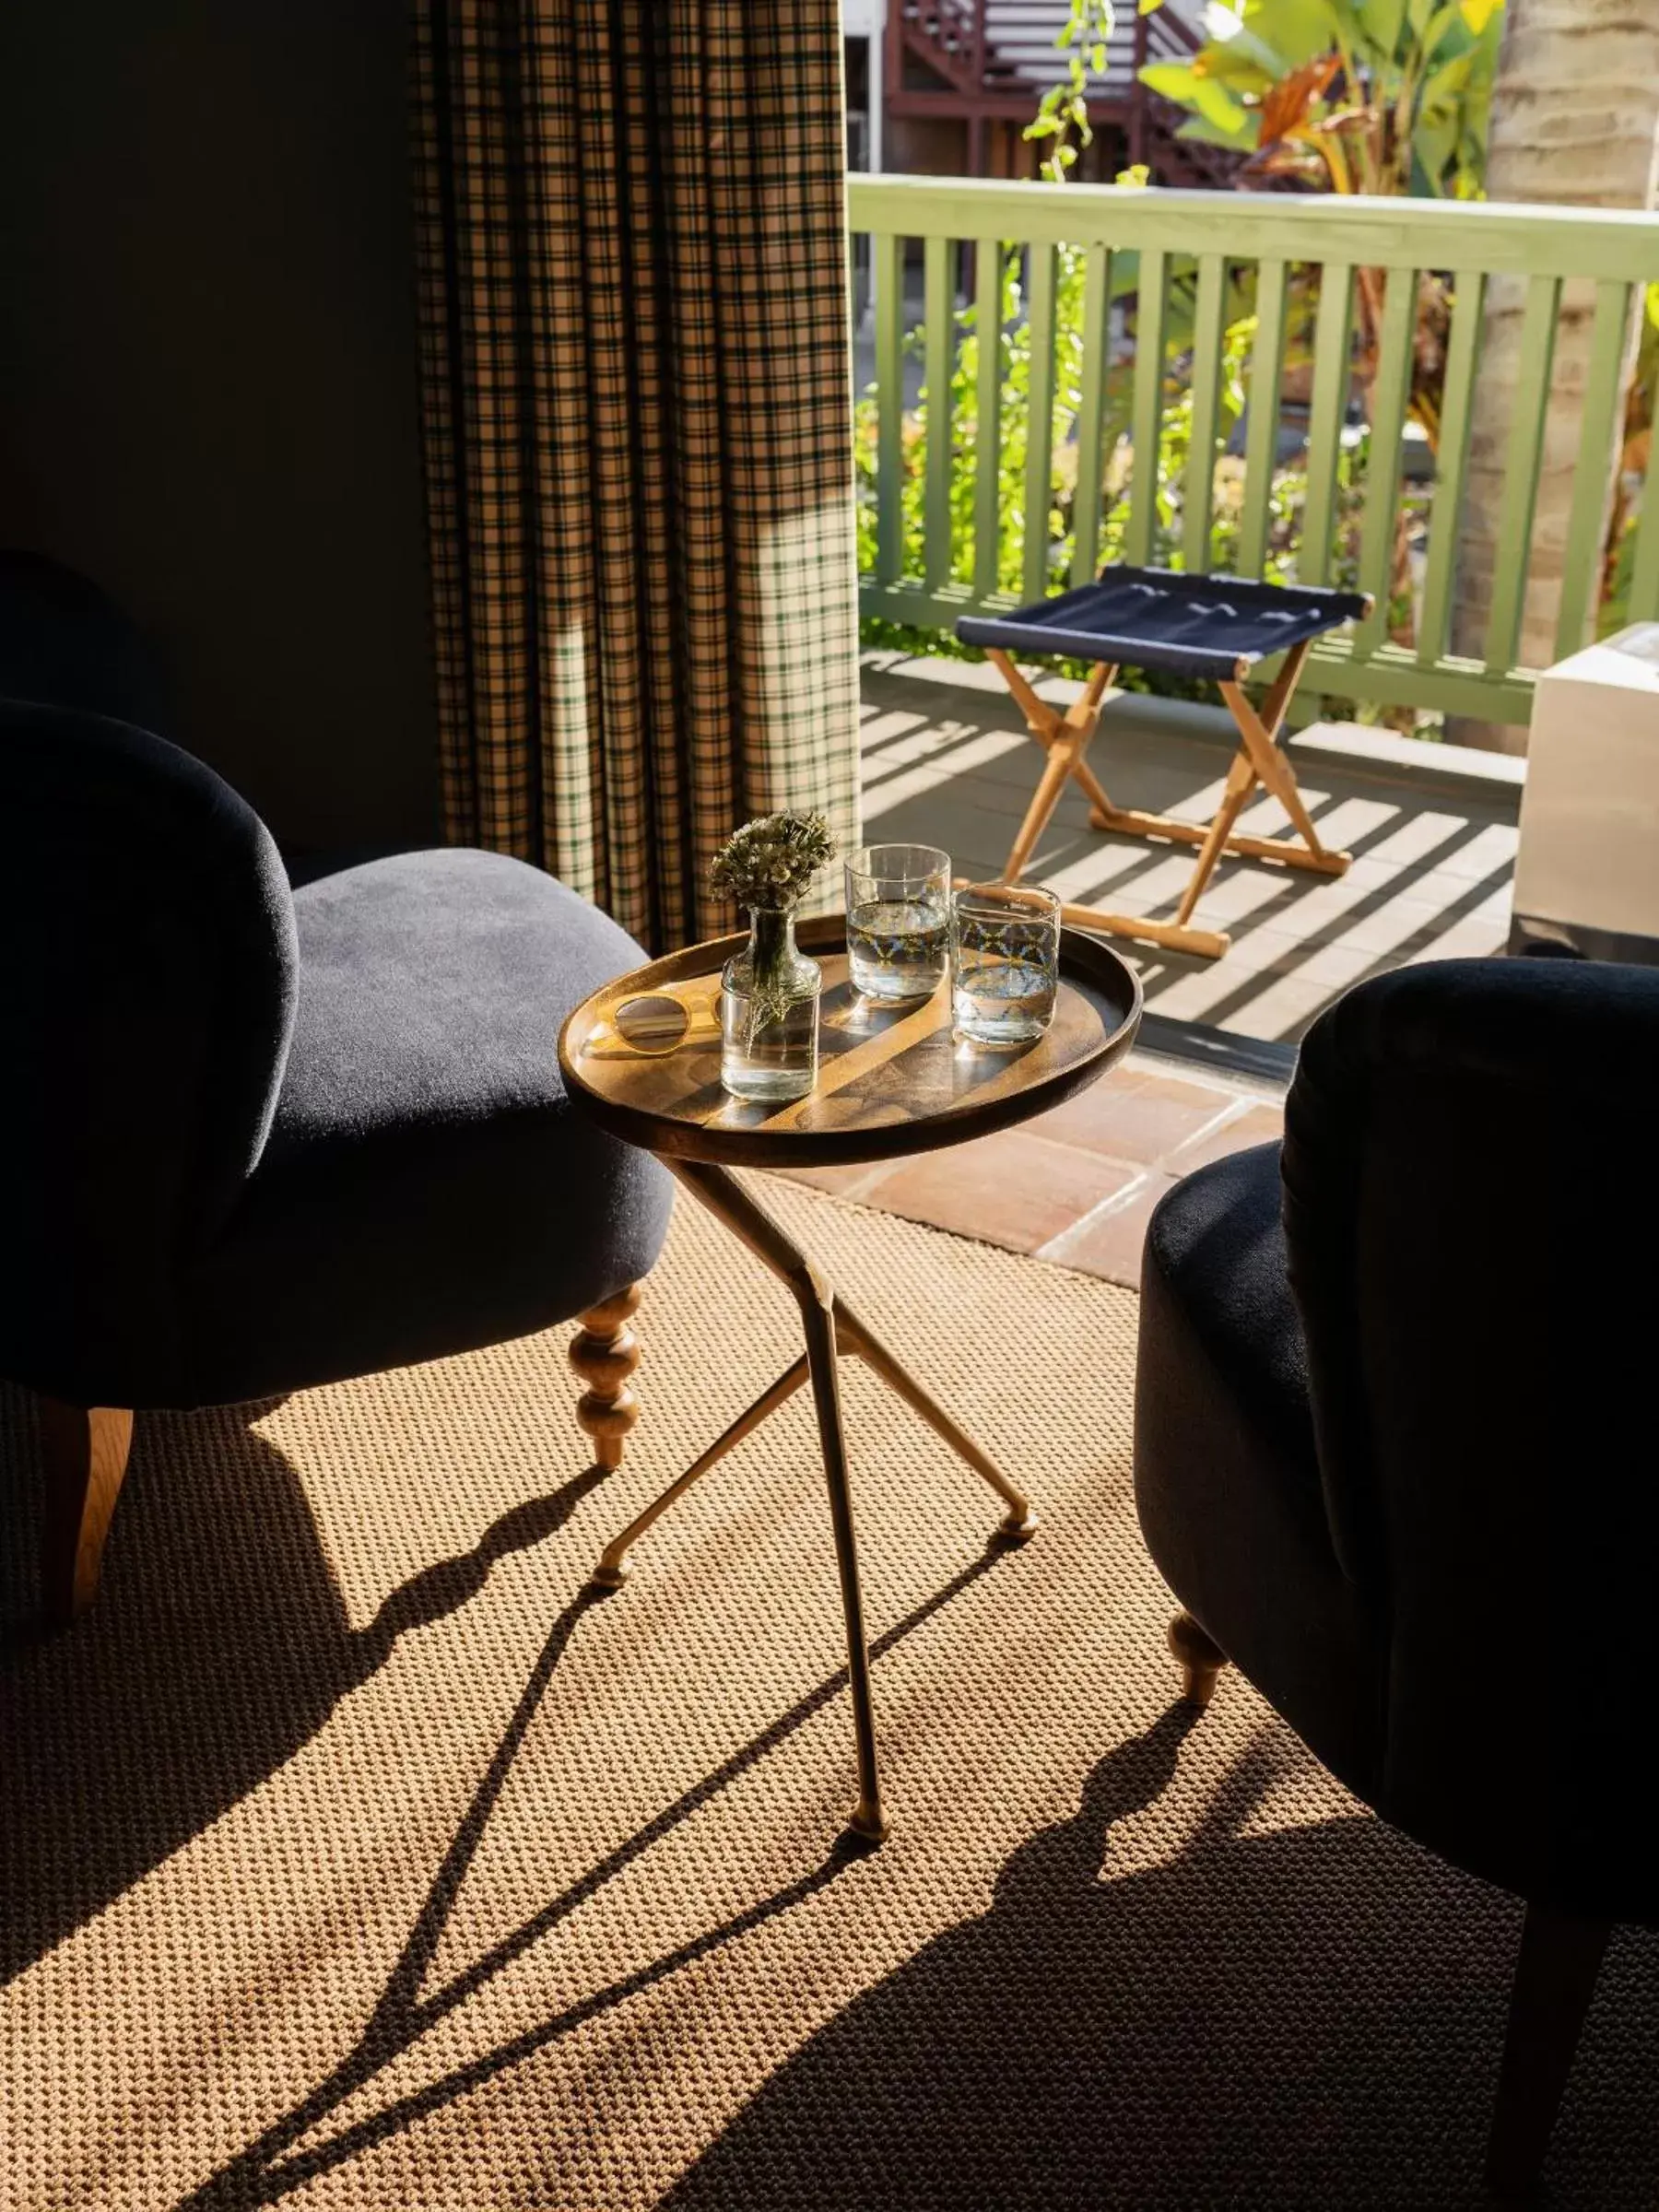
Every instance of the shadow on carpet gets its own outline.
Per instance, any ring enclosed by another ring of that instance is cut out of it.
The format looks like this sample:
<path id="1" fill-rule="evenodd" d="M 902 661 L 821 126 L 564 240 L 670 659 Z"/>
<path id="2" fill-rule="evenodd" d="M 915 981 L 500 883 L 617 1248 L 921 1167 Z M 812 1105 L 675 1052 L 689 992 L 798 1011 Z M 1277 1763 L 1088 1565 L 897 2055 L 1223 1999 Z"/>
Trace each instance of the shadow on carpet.
<path id="1" fill-rule="evenodd" d="M 640 1320 L 649 1410 L 616 1475 L 584 1469 L 561 1334 L 233 1412 L 146 1416 L 94 1616 L 52 1644 L 18 1645 L 0 1663 L 0 2201 L 35 2207 L 519 2211 L 1106 2212 L 1106 2207 L 1463 2207 L 1476 2193 L 1520 1911 L 1367 1818 L 1241 1680 L 1226 1678 L 1202 1721 L 1171 1702 L 1166 1593 L 1141 1546 L 1130 1484 L 1136 1306 L 1129 1292 L 791 1188 L 774 1201 L 970 1427 L 1041 1500 L 1041 1541 L 987 1557 L 994 1505 L 904 1406 L 855 1368 L 848 1403 L 892 1841 L 872 1856 L 830 1852 L 853 1783 L 841 1625 L 811 1407 L 793 1400 L 660 1526 L 626 1595 L 598 1605 L 584 1589 L 603 1546 L 794 1352 L 790 1303 L 697 1209 L 682 1208 Z M 1659 2203 L 1659 1942 L 1624 1935 L 1612 1948 L 1550 2161 L 1557 2204 L 1614 2212 Z M 28 1409 L 0 1390 L 7 1619 L 28 1598 Z"/>
<path id="2" fill-rule="evenodd" d="M 298 1471 L 254 1427 L 277 1400 L 141 1421 L 112 1552 L 95 1621 L 51 1640 L 35 1634 L 33 1413 L 23 1393 L 0 1385 L 0 1437 L 16 1447 L 0 1455 L 0 1520 L 14 1533 L 0 1589 L 0 1864 L 7 1867 L 7 1909 L 0 1912 L 0 1986 L 218 1818 L 316 1733 L 341 1698 L 371 1678 L 403 1635 L 444 1618 L 477 1594 L 496 1560 L 540 1543 L 564 1525 L 605 1474 L 597 1465 L 500 1515 L 467 1551 L 429 1564 L 392 1592 L 369 1623 L 353 1630 L 324 1556 Z M 147 1606 L 125 1604 L 128 1556 L 155 1545 L 211 1572 L 212 1602 L 170 1606 L 159 1621 Z M 167 1450 L 183 1418 L 202 1441 L 193 1453 Z"/>
<path id="3" fill-rule="evenodd" d="M 1374 1819 L 1358 1818 L 1253 1835 L 1245 1831 L 1277 1760 L 1266 1737 L 1231 1769 L 1188 1845 L 1169 1864 L 1113 1879 L 1112 1830 L 1155 1806 L 1199 1716 L 1183 1702 L 1098 1763 L 1075 1818 L 1041 1832 L 1006 1862 L 990 1912 L 939 1936 L 811 2038 L 662 2201 L 665 2212 L 839 2212 L 877 2204 L 936 2212 L 1012 2212 L 1024 2207 L 1384 2207 L 1488 2206 L 1474 2160 L 1495 2088 L 1503 2018 L 1489 1983 L 1466 1971 L 1472 1946 L 1454 1890 L 1430 1891 L 1449 1908 L 1424 1918 L 1417 1849 Z M 1659 1986 L 1652 1938 L 1628 1930 L 1615 1939 L 1551 2164 L 1576 2183 L 1559 2202 L 1632 2206 L 1653 2204 L 1659 2108 L 1653 2063 Z M 1347 1900 L 1397 1888 L 1407 1894 L 1391 1951 L 1378 1948 L 1375 1921 Z M 1311 2017 L 1329 2022 L 1331 1990 L 1348 1992 L 1338 2033 L 1309 2033 Z"/>
<path id="4" fill-rule="evenodd" d="M 700 1807 L 706 1806 L 846 1691 L 844 1669 L 828 1677 L 463 1972 L 429 1990 L 427 1986 L 452 1911 L 512 1765 L 582 1618 L 613 1594 L 591 1588 L 577 1594 L 556 1622 L 434 1881 L 386 1988 L 351 2054 L 287 2113 L 184 2201 L 179 2212 L 227 2212 L 276 2204 L 310 2182 L 347 2166 L 361 2154 L 458 2100 L 606 2013 L 805 1902 L 866 1851 L 843 1838 L 822 1863 L 686 1943 L 406 2097 L 394 2098 L 365 2119 L 340 2128 L 312 2148 L 297 2147 L 441 2022 L 530 1951 Z M 870 1644 L 877 1662 L 980 1579 L 1005 1554 L 994 1547 Z"/>

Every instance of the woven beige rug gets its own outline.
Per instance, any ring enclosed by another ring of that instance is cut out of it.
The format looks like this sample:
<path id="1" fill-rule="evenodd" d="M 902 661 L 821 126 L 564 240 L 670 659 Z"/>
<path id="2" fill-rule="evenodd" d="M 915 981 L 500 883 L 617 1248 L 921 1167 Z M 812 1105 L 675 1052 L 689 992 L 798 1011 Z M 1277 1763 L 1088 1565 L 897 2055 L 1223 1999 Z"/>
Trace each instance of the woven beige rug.
<path id="1" fill-rule="evenodd" d="M 777 1184 L 771 1194 L 872 1319 L 1039 1497 L 1043 1530 L 1021 1553 L 987 1555 L 995 1500 L 857 1367 L 847 1388 L 892 1841 L 865 1860 L 831 1855 L 853 1780 L 830 1539 L 807 1406 L 793 1403 L 648 1537 L 627 1591 L 593 1604 L 580 1594 L 602 1544 L 793 1352 L 793 1313 L 771 1279 L 686 1203 L 639 1320 L 646 1414 L 618 1476 L 584 1474 L 562 1333 L 255 1409 L 145 1421 L 97 1616 L 65 1640 L 6 1655 L 0 1845 L 0 2204 L 18 2206 L 686 2207 L 1427 2206 L 1472 2205 L 1517 1912 L 1363 1818 L 1236 1677 L 1195 1726 L 1177 1705 L 1160 1639 L 1169 1604 L 1139 1546 L 1128 1484 L 1135 1299 L 1102 1284 Z M 1615 1946 L 1551 2163 L 1561 2205 L 1645 2206 L 1659 2197 L 1659 1975 L 1648 1937 Z M 5 1435 L 6 1524 L 17 1527 L 27 1419 L 12 1400 Z"/>

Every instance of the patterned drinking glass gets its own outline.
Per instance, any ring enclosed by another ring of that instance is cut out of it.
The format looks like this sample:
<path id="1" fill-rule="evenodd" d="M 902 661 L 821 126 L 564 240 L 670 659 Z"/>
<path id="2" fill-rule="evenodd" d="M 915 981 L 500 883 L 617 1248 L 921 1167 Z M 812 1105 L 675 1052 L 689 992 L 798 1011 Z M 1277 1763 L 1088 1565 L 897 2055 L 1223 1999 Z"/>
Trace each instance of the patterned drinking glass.
<path id="1" fill-rule="evenodd" d="M 1037 888 L 993 884 L 963 887 L 953 895 L 950 944 L 954 1030 L 957 1039 L 978 1044 L 1002 1046 L 1030 1042 L 1044 1033 L 1053 1018 L 1058 981 L 1061 902 L 1054 893 Z"/>
<path id="2" fill-rule="evenodd" d="M 947 971 L 949 929 L 950 860 L 943 850 L 921 844 L 892 843 L 867 846 L 852 853 L 845 862 L 846 936 L 851 977 L 855 989 L 871 998 L 889 1002 L 920 1000 L 932 994 Z"/>

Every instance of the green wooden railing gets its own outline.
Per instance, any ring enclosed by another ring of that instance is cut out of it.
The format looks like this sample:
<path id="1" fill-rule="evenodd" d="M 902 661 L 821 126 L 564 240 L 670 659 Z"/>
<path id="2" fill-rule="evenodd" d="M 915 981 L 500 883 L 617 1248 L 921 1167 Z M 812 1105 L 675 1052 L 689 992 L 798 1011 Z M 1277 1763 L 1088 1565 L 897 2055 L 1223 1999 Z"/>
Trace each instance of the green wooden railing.
<path id="1" fill-rule="evenodd" d="M 1591 635 L 1600 600 L 1608 468 L 1629 365 L 1632 314 L 1659 274 L 1659 214 L 1574 208 L 1151 190 L 881 176 L 850 180 L 850 219 L 874 285 L 875 429 L 864 480 L 872 519 L 860 589 L 865 608 L 912 625 L 947 627 L 963 612 L 1012 605 L 1089 578 L 1102 556 L 1208 571 L 1218 545 L 1236 572 L 1355 582 L 1378 599 L 1371 621 L 1315 652 L 1310 690 L 1516 723 L 1529 714 L 1533 672 L 1518 664 L 1531 539 L 1563 281 L 1593 282 L 1594 306 L 1554 653 L 1559 658 Z M 1452 651 L 1471 418 L 1488 287 L 1493 277 L 1520 279 L 1524 292 L 1522 359 L 1505 442 L 1498 561 L 1486 598 L 1484 650 Z M 1442 371 L 1433 377 L 1440 436 L 1430 481 L 1407 489 L 1401 476 L 1420 288 L 1431 284 L 1450 308 Z M 1249 332 L 1241 487 L 1232 460 L 1226 533 L 1218 537 L 1218 472 L 1226 331 Z M 1620 606 L 1627 620 L 1659 618 L 1659 497 L 1638 504 Z M 1030 336 L 1018 411 L 1025 463 L 1011 491 L 1005 453 L 1010 253 L 1019 254 L 1017 318 Z M 1294 325 L 1307 349 L 1305 444 L 1288 477 L 1279 454 L 1287 335 Z M 1382 300 L 1371 373 L 1359 383 L 1368 459 L 1357 466 L 1351 413 L 1357 280 Z M 1075 271 L 1081 256 L 1081 342 L 1055 361 L 1056 272 Z M 1159 479 L 1159 433 L 1177 404 L 1190 430 L 1178 468 Z M 920 331 L 906 330 L 903 284 L 919 240 L 924 302 Z M 1415 516 L 1408 612 L 1401 620 L 1401 500 Z M 920 351 L 924 400 L 906 417 L 903 382 L 907 352 Z M 966 401 L 960 374 L 968 335 L 991 329 Z M 997 529 L 1012 499 L 1019 510 L 1014 573 Z M 950 418 L 952 375 L 966 424 Z"/>

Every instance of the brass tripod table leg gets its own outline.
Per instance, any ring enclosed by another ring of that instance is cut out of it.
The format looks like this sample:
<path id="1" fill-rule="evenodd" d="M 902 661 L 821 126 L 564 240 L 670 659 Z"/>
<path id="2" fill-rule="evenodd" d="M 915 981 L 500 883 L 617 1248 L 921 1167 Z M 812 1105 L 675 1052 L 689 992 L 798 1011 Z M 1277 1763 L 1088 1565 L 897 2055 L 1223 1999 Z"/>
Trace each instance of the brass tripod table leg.
<path id="1" fill-rule="evenodd" d="M 1012 1543 L 1022 1543 L 1035 1533 L 1039 1520 L 1035 1506 L 887 1348 L 841 1305 L 838 1310 L 838 1340 L 841 1348 L 861 1358 L 1002 1498 L 1007 1509 L 998 1532 Z"/>
<path id="2" fill-rule="evenodd" d="M 880 1795 L 872 1692 L 838 1370 L 838 1354 L 843 1350 L 861 1358 L 1000 1496 L 1006 1509 L 999 1533 L 1021 1542 L 1036 1529 L 1036 1512 L 1025 1496 L 865 1325 L 838 1303 L 832 1288 L 808 1257 L 727 1171 L 711 1163 L 668 1160 L 677 1179 L 788 1287 L 800 1311 L 806 1351 L 731 1424 L 724 1433 L 608 1546 L 593 1578 L 601 1587 L 618 1588 L 629 1571 L 628 1554 L 634 1542 L 705 1473 L 809 1379 L 817 1414 L 845 1625 L 859 1789 L 848 1829 L 857 1840 L 880 1842 L 889 1830 Z"/>
<path id="3" fill-rule="evenodd" d="M 608 1590 L 618 1589 L 632 1571 L 629 1555 L 633 1545 L 682 1495 L 808 1379 L 808 1362 L 804 1355 L 772 1383 L 697 1460 L 634 1519 L 606 1547 L 591 1579 L 596 1587 Z"/>
<path id="4" fill-rule="evenodd" d="M 858 1793 L 847 1827 L 854 1837 L 879 1844 L 890 1827 L 881 1804 L 866 1631 L 864 1619 L 844 1432 L 840 1400 L 833 1294 L 822 1284 L 816 1299 L 802 1300 L 802 1314 L 827 1482 L 845 1625 L 854 1727 Z"/>

